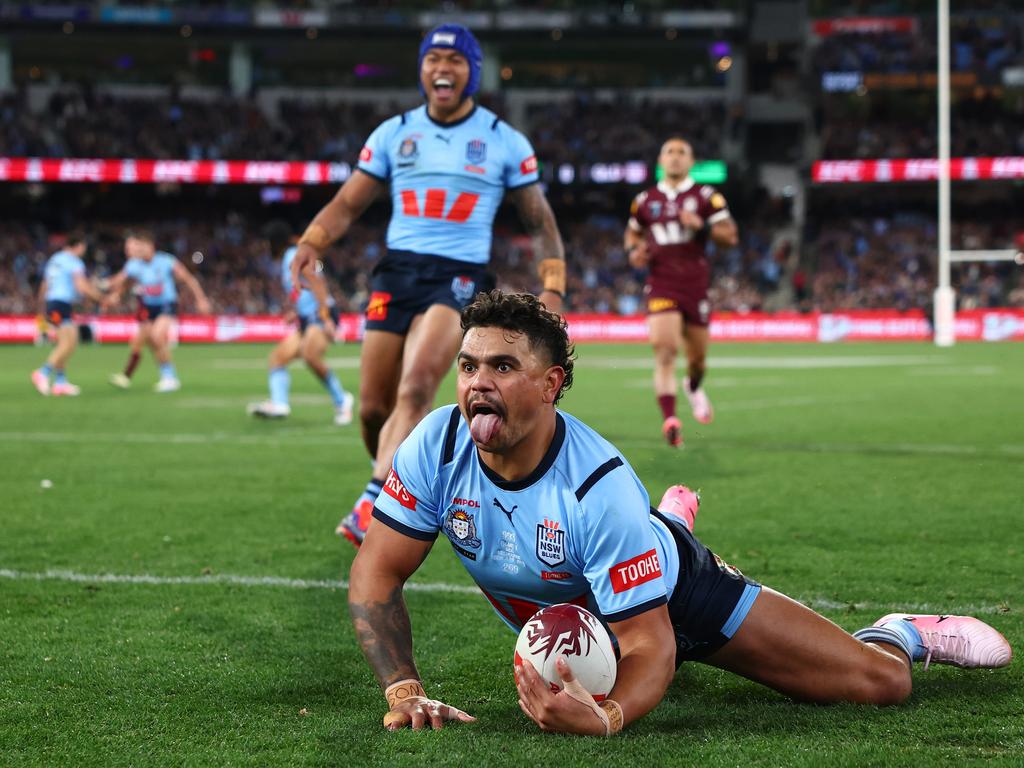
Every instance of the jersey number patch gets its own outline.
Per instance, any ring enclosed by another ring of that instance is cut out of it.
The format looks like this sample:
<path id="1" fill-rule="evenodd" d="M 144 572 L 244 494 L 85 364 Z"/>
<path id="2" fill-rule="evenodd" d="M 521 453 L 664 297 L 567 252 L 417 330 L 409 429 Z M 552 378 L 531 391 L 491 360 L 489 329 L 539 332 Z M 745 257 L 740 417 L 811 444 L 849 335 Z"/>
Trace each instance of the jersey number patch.
<path id="1" fill-rule="evenodd" d="M 407 216 L 441 219 L 457 223 L 464 223 L 471 215 L 479 198 L 478 194 L 460 192 L 445 216 L 447 192 L 443 189 L 430 189 L 426 190 L 422 204 L 415 190 L 404 190 L 400 192 L 403 214 Z"/>

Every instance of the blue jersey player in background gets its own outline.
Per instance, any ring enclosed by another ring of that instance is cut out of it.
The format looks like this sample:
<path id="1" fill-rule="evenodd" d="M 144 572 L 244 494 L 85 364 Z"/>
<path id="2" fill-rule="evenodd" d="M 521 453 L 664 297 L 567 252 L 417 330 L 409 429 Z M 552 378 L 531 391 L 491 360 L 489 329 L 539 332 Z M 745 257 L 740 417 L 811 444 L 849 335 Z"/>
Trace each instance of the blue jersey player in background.
<path id="1" fill-rule="evenodd" d="M 41 395 L 76 396 L 80 394 L 80 388 L 66 380 L 65 366 L 78 344 L 78 329 L 72 319 L 73 305 L 84 295 L 97 302 L 102 301 L 103 295 L 88 282 L 82 258 L 87 250 L 86 240 L 80 232 L 69 233 L 64 248 L 52 255 L 47 261 L 39 291 L 42 312 L 41 320 L 55 328 L 56 344 L 45 364 L 31 373 L 32 383 Z"/>
<path id="2" fill-rule="evenodd" d="M 565 290 L 564 251 L 554 217 L 538 183 L 537 159 L 527 138 L 473 100 L 481 81 L 482 53 L 471 31 L 461 25 L 444 24 L 426 33 L 419 50 L 419 86 L 427 104 L 384 121 L 371 135 L 360 153 L 356 172 L 314 219 L 301 238 L 293 266 L 294 275 L 310 267 L 329 244 L 346 233 L 351 224 L 389 184 L 392 212 L 387 234 L 387 254 L 373 269 L 360 368 L 359 414 L 364 443 L 375 463 L 373 476 L 351 512 L 336 529 L 358 546 L 398 445 L 430 410 L 441 380 L 449 370 L 460 342 L 459 312 L 477 292 L 494 286 L 488 269 L 494 216 L 505 195 L 516 205 L 525 229 L 533 238 L 534 258 L 544 286 L 539 298 L 553 311 L 560 311 Z"/>
<path id="3" fill-rule="evenodd" d="M 666 504 L 652 511 L 646 490 L 621 453 L 591 428 L 555 407 L 573 377 L 573 352 L 562 320 L 532 297 L 492 291 L 461 313 L 465 334 L 458 357 L 457 404 L 429 414 L 400 447 L 350 575 L 349 608 L 361 646 L 384 691 L 389 710 L 384 719 L 385 727 L 440 728 L 446 720 L 472 721 L 466 712 L 427 697 L 413 658 L 411 626 L 402 595 L 405 582 L 422 563 L 440 533 L 504 622 L 516 631 L 539 609 L 559 602 L 587 606 L 609 627 L 619 650 L 617 678 L 609 697 L 599 704 L 577 683 L 565 659 L 555 660 L 565 689 L 554 694 L 528 662 L 516 669 L 519 706 L 542 730 L 606 736 L 648 713 L 660 702 L 680 663 L 695 660 L 737 673 L 797 699 L 818 702 L 900 703 L 910 696 L 913 660 L 967 667 L 1000 667 L 1010 663 L 1011 647 L 995 629 L 972 617 L 891 614 L 851 635 L 805 606 L 751 580 L 713 554 Z"/>
<path id="4" fill-rule="evenodd" d="M 338 318 L 338 312 L 323 274 L 315 271 L 311 276 L 303 275 L 298 285 L 293 280 L 290 267 L 296 250 L 292 228 L 286 221 L 276 220 L 267 224 L 264 233 L 272 254 L 281 254 L 280 273 L 283 290 L 293 306 L 286 315 L 288 322 L 297 321 L 298 329 L 292 331 L 274 347 L 269 356 L 269 399 L 248 405 L 248 414 L 261 418 L 276 419 L 289 417 L 291 410 L 289 401 L 290 375 L 288 369 L 289 363 L 300 357 L 329 393 L 334 407 L 334 423 L 339 426 L 349 425 L 353 417 L 353 396 L 345 390 L 325 360 L 326 350 L 333 340 Z"/>
<path id="5" fill-rule="evenodd" d="M 121 271 L 110 279 L 110 291 L 105 304 L 110 307 L 119 301 L 121 292 L 129 282 L 134 283 L 137 296 L 136 318 L 139 326 L 130 343 L 130 357 L 123 372 L 112 374 L 108 381 L 117 388 L 127 389 L 139 361 L 143 344 L 149 346 L 159 366 L 160 376 L 153 389 L 159 393 L 176 392 L 181 386 L 171 358 L 171 338 L 178 307 L 177 282 L 181 282 L 190 290 L 200 314 L 211 314 L 211 305 L 197 279 L 171 254 L 156 250 L 154 233 L 140 228 L 129 233 L 125 241 L 126 262 Z"/>

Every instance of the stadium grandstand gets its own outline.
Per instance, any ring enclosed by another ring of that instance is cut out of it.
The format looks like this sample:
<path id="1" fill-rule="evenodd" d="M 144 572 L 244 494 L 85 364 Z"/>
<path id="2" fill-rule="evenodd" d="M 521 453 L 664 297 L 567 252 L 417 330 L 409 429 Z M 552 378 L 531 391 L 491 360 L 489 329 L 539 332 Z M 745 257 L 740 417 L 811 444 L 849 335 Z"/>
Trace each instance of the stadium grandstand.
<path id="1" fill-rule="evenodd" d="M 824 183 L 837 162 L 935 158 L 935 15 L 928 2 L 899 17 L 884 3 L 781 3 L 764 13 L 765 3 L 708 3 L 683 13 L 659 2 L 583 10 L 570 3 L 518 3 L 492 12 L 485 3 L 457 3 L 444 12 L 422 4 L 296 3 L 284 10 L 262 5 L 170 2 L 89 6 L 0 4 L 8 29 L 0 38 L 0 158 L 22 158 L 329 163 L 347 173 L 367 135 L 385 116 L 418 103 L 407 33 L 450 13 L 464 13 L 485 39 L 485 102 L 532 138 L 569 253 L 571 311 L 636 314 L 643 281 L 627 264 L 619 237 L 630 195 L 653 178 L 660 140 L 673 133 L 688 137 L 741 224 L 739 246 L 714 253 L 714 305 L 718 311 L 825 311 L 864 308 L 928 309 L 936 274 L 932 179 L 854 178 L 841 185 Z M 258 258 L 257 222 L 276 215 L 303 221 L 333 192 L 332 185 L 158 183 L 154 184 L 79 183 L 72 168 L 65 179 L 8 176 L 0 188 L 5 210 L 17 213 L 2 226 L 4 312 L 29 312 L 41 265 L 65 229 L 83 225 L 97 234 L 91 255 L 100 276 L 120 267 L 117 232 L 140 221 L 157 229 L 161 243 L 207 279 L 218 312 L 273 313 L 281 306 L 272 278 Z M 1024 59 L 1021 12 L 1010 3 L 993 2 L 952 17 L 953 157 L 1016 157 L 1024 155 Z M 953 240 L 976 249 L 1018 248 L 1024 237 L 1019 172 L 1004 180 L 958 182 Z M 366 302 L 365 268 L 381 254 L 379 227 L 387 211 L 375 210 L 363 227 L 333 249 L 328 263 L 351 312 Z M 958 267 L 954 276 L 965 306 L 1019 306 L 1023 286 L 1011 262 Z M 505 215 L 494 244 L 496 267 L 505 287 L 513 287 L 529 248 Z M 41 45 L 59 28 L 61 45 Z M 240 273 L 244 284 L 221 285 Z"/>

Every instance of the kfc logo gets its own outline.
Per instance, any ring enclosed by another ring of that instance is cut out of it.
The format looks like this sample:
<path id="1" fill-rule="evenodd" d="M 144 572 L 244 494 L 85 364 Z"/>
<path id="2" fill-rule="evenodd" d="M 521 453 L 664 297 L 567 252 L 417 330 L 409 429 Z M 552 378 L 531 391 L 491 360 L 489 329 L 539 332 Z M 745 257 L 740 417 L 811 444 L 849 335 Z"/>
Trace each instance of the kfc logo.
<path id="1" fill-rule="evenodd" d="M 532 155 L 521 162 L 520 169 L 522 175 L 526 175 L 536 173 L 538 169 L 537 159 L 535 155 Z"/>
<path id="2" fill-rule="evenodd" d="M 613 592 L 618 594 L 655 579 L 661 577 L 662 573 L 656 550 L 652 549 L 647 552 L 613 566 L 609 571 Z"/>
<path id="3" fill-rule="evenodd" d="M 403 507 L 415 511 L 417 504 L 417 499 L 408 492 L 393 467 L 389 472 L 383 487 L 384 492 L 399 502 Z"/>
<path id="4" fill-rule="evenodd" d="M 372 160 L 373 154 L 372 150 L 368 146 L 364 146 L 361 150 L 359 156 L 359 162 L 369 162 Z"/>

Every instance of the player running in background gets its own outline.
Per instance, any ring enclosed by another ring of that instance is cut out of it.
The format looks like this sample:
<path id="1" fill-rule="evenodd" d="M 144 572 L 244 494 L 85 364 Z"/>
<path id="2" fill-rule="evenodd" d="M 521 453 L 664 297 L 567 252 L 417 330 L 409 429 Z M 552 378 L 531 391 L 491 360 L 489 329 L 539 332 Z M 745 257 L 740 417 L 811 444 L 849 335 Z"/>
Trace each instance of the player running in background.
<path id="1" fill-rule="evenodd" d="M 713 416 L 712 406 L 702 386 L 709 337 L 710 305 L 708 298 L 711 272 L 705 248 L 709 239 L 719 246 L 732 247 L 738 243 L 738 232 L 723 196 L 709 185 L 697 185 L 689 175 L 694 161 L 691 145 L 680 137 L 671 137 L 663 144 L 658 159 L 665 177 L 657 185 L 642 192 L 634 199 L 624 241 L 631 265 L 636 268 L 650 268 L 645 289 L 650 337 L 655 353 L 654 390 L 664 419 L 662 430 L 670 446 L 679 447 L 683 440 L 681 423 L 676 413 L 676 359 L 681 348 L 685 346 L 688 365 L 683 387 L 695 419 L 702 424 L 711 423 Z"/>
<path id="2" fill-rule="evenodd" d="M 41 395 L 76 396 L 80 394 L 80 388 L 66 380 L 65 364 L 77 347 L 79 335 L 77 327 L 72 319 L 73 305 L 84 295 L 98 303 L 103 300 L 103 295 L 88 282 L 82 258 L 88 246 L 82 234 L 75 232 L 69 234 L 64 248 L 52 255 L 45 264 L 43 280 L 39 290 L 42 318 L 54 327 L 56 332 L 56 345 L 42 367 L 33 371 L 31 375 L 32 383 Z M 51 387 L 50 376 L 54 379 Z"/>
<path id="3" fill-rule="evenodd" d="M 393 210 L 387 233 L 387 255 L 374 267 L 360 365 L 359 413 L 364 444 L 375 461 L 373 476 L 352 510 L 336 530 L 358 546 L 398 445 L 430 409 L 441 380 L 450 369 L 460 343 L 459 310 L 495 282 L 488 270 L 494 216 L 506 191 L 531 237 L 543 288 L 540 298 L 548 308 L 560 312 L 565 289 L 564 252 L 555 219 L 540 187 L 536 156 L 527 138 L 473 100 L 481 81 L 482 54 L 475 36 L 462 25 L 444 24 L 426 34 L 419 49 L 419 86 L 427 104 L 384 121 L 371 135 L 360 153 L 357 170 L 313 220 L 301 238 L 293 265 L 293 274 L 313 263 L 330 243 L 340 238 L 389 183 Z"/>
<path id="4" fill-rule="evenodd" d="M 122 292 L 130 280 L 137 284 L 138 304 L 136 315 L 139 325 L 130 343 L 130 357 L 123 372 L 112 374 L 109 380 L 112 385 L 124 389 L 129 387 L 144 344 L 149 346 L 159 366 L 160 377 L 154 388 L 156 392 L 165 393 L 179 390 L 181 385 L 171 358 L 170 336 L 177 313 L 177 280 L 190 290 L 200 314 L 210 314 L 210 303 L 198 281 L 173 255 L 155 249 L 155 236 L 148 230 L 140 229 L 128 233 L 125 242 L 126 263 L 120 272 L 110 279 L 110 292 L 104 305 L 108 307 L 118 303 Z"/>
<path id="5" fill-rule="evenodd" d="M 385 727 L 440 728 L 446 720 L 472 720 L 465 712 L 427 697 L 413 658 L 412 631 L 402 594 L 405 582 L 418 569 L 441 532 L 503 621 L 515 632 L 539 609 L 563 601 L 586 606 L 609 626 L 619 649 L 616 682 L 607 699 L 599 704 L 577 683 L 564 659 L 557 664 L 566 690 L 554 694 L 528 662 L 517 669 L 519 706 L 542 730 L 607 736 L 656 707 L 682 661 L 699 661 L 742 675 L 795 699 L 814 702 L 899 703 L 911 696 L 911 668 L 914 661 L 992 668 L 1009 664 L 1011 647 L 993 627 L 971 617 L 888 615 L 851 635 L 807 607 L 744 576 L 705 547 L 674 512 L 673 494 L 667 494 L 659 511 L 650 509 L 647 491 L 620 452 L 587 425 L 556 407 L 560 396 L 573 380 L 573 353 L 563 321 L 529 296 L 493 292 L 463 310 L 464 339 L 458 357 L 457 404 L 430 413 L 401 445 L 350 575 L 349 606 L 357 637 L 388 701 Z"/>
<path id="6" fill-rule="evenodd" d="M 269 358 L 269 381 L 270 399 L 248 405 L 248 414 L 263 418 L 284 418 L 290 415 L 289 392 L 290 384 L 289 363 L 301 356 L 307 366 L 330 394 L 334 407 L 334 423 L 339 426 L 351 424 L 353 416 L 353 396 L 345 390 L 324 359 L 325 352 L 333 340 L 338 318 L 338 312 L 324 276 L 314 271 L 311 276 L 302 275 L 300 288 L 292 281 L 291 264 L 296 250 L 292 230 L 287 222 L 279 220 L 268 223 L 264 232 L 273 254 L 282 254 L 280 272 L 283 288 L 293 305 L 288 314 L 298 320 L 299 328 L 291 332 L 274 347 Z"/>

